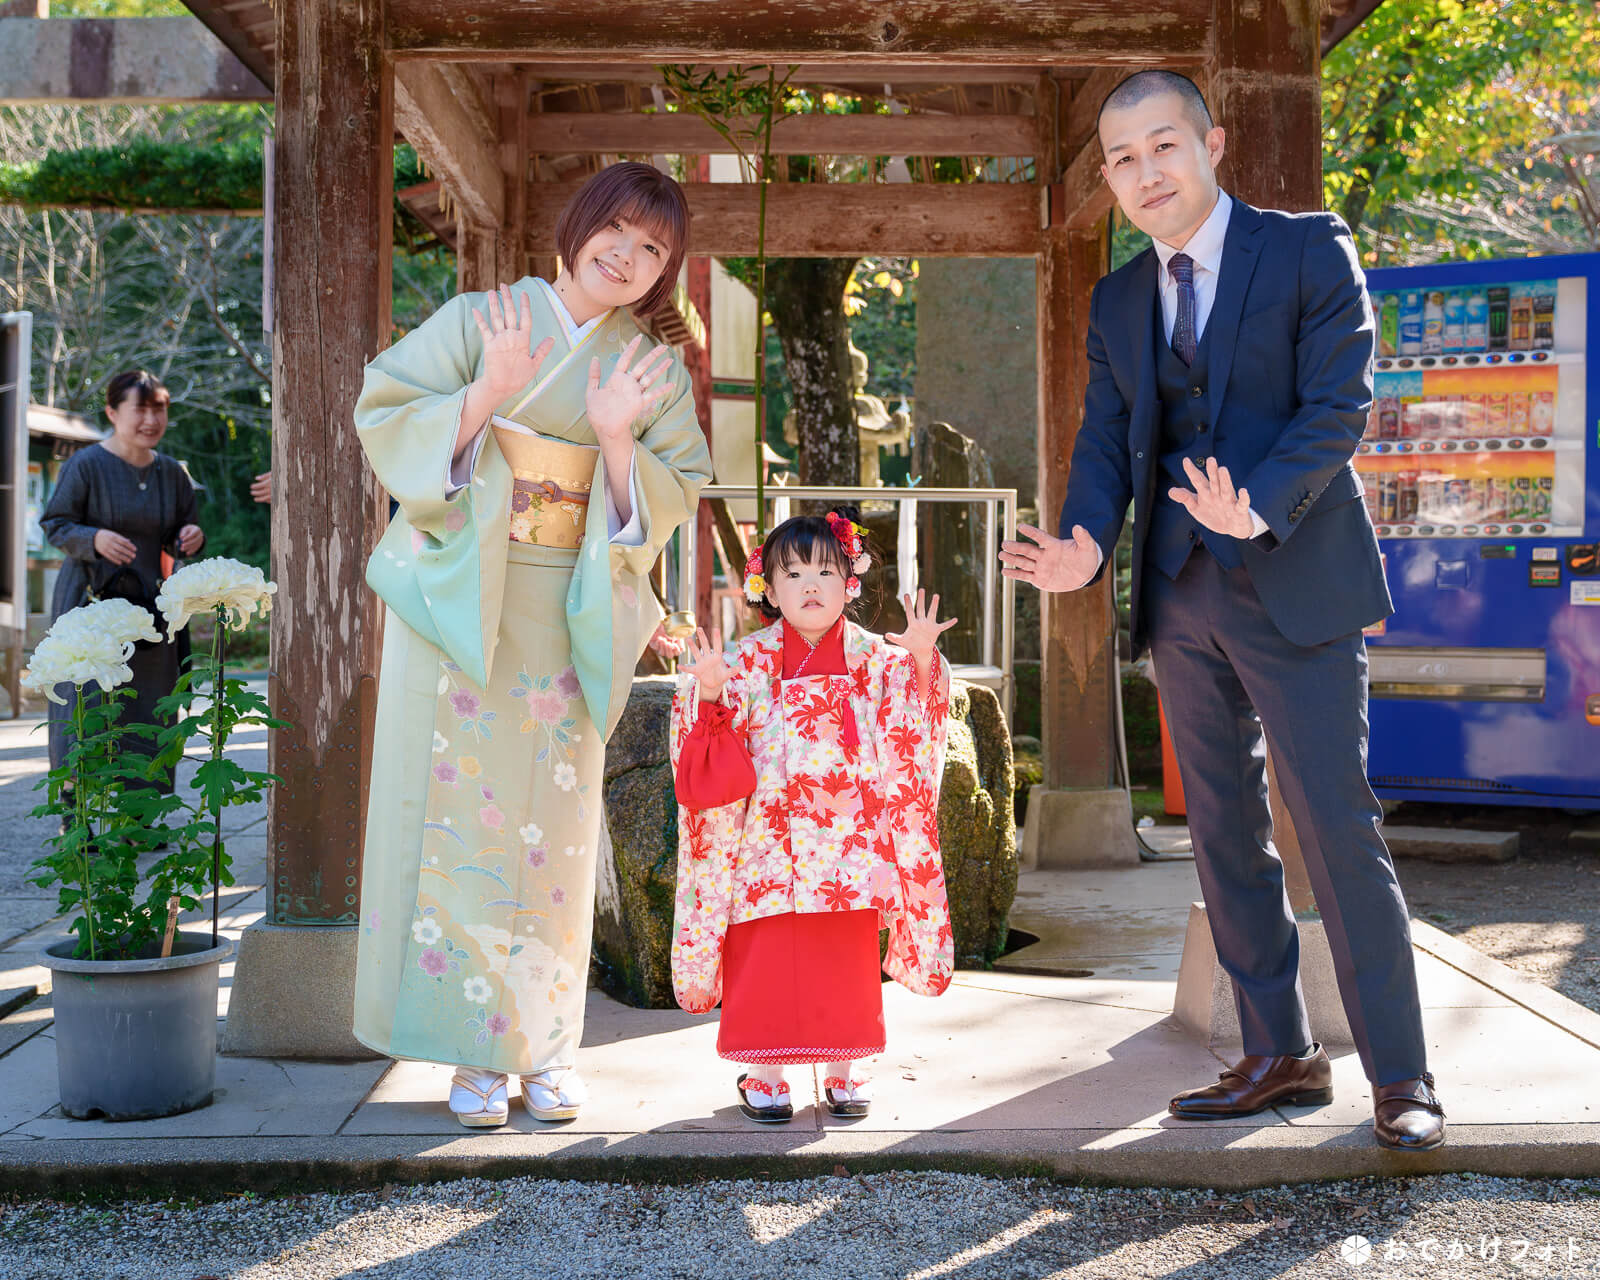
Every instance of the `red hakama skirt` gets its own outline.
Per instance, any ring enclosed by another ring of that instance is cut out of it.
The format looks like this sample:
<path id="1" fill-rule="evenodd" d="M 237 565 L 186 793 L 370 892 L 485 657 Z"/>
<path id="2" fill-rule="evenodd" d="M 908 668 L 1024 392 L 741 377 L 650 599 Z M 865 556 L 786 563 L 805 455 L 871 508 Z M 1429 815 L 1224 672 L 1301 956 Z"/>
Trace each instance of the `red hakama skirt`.
<path id="1" fill-rule="evenodd" d="M 785 913 L 729 926 L 723 956 L 723 997 L 717 1049 L 723 1059 L 754 1064 L 803 1064 L 864 1059 L 885 1048 L 878 911 L 870 909 L 844 912 Z"/>

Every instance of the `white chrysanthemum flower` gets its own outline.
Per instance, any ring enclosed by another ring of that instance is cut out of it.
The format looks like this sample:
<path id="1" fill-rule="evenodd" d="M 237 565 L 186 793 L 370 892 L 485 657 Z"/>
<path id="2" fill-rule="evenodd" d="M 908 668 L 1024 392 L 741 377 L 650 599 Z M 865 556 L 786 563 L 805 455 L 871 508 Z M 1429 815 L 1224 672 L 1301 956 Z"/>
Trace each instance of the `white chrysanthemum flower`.
<path id="1" fill-rule="evenodd" d="M 537 824 L 530 822 L 519 828 L 519 834 L 522 840 L 530 846 L 539 844 L 545 838 L 542 830 Z"/>
<path id="2" fill-rule="evenodd" d="M 430 918 L 423 918 L 415 921 L 413 925 L 413 937 L 415 942 L 423 946 L 431 946 L 437 943 L 442 937 L 442 928 L 437 922 Z"/>
<path id="3" fill-rule="evenodd" d="M 492 995 L 492 988 L 487 979 L 481 976 L 475 975 L 464 980 L 463 986 L 465 998 L 474 1003 L 480 1004 L 486 1004 Z"/>
<path id="4" fill-rule="evenodd" d="M 266 581 L 260 570 L 227 557 L 213 557 L 183 567 L 164 581 L 156 604 L 169 623 L 170 638 L 174 638 L 192 617 L 220 606 L 228 611 L 227 624 L 231 630 L 241 628 L 257 610 L 264 616 L 268 611 L 277 584 Z"/>
<path id="5" fill-rule="evenodd" d="M 133 644 L 122 641 L 104 630 L 74 625 L 57 634 L 53 629 L 37 646 L 21 679 L 22 684 L 44 693 L 49 700 L 64 706 L 66 699 L 56 694 L 55 687 L 62 682 L 80 686 L 93 682 L 107 692 L 130 680 L 133 675 L 127 661 Z"/>
<path id="6" fill-rule="evenodd" d="M 113 598 L 89 603 L 65 613 L 52 624 L 49 634 L 62 634 L 80 628 L 100 631 L 128 648 L 124 651 L 131 653 L 133 643 L 140 640 L 156 642 L 162 638 L 155 626 L 155 618 L 148 610 L 125 599 Z"/>
<path id="7" fill-rule="evenodd" d="M 576 771 L 574 766 L 569 763 L 562 762 L 556 765 L 554 771 L 554 780 L 561 789 L 571 791 L 576 785 Z"/>

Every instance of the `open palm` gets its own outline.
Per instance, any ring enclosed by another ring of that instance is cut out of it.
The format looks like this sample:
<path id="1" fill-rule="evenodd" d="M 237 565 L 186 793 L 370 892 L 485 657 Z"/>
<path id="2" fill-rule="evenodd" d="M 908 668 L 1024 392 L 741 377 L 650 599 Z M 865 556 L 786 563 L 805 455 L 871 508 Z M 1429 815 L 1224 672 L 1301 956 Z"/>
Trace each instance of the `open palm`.
<path id="1" fill-rule="evenodd" d="M 591 360 L 586 397 L 587 418 L 598 436 L 617 438 L 629 432 L 634 422 L 661 403 L 673 388 L 672 382 L 658 382 L 670 367 L 671 348 L 663 344 L 656 347 L 647 358 L 631 369 L 630 364 L 643 338 L 640 334 L 625 349 L 606 380 L 602 384 L 599 358 Z"/>
<path id="2" fill-rule="evenodd" d="M 908 595 L 901 598 L 907 620 L 905 628 L 899 633 L 886 633 L 885 639 L 905 649 L 922 664 L 930 662 L 940 634 L 956 625 L 958 619 L 952 618 L 942 623 L 937 618 L 940 597 L 936 594 L 925 602 L 925 592 L 919 588 L 915 601 Z"/>
<path id="3" fill-rule="evenodd" d="M 532 330 L 530 295 L 523 293 L 519 310 L 514 308 L 510 287 L 502 283 L 498 290 L 488 294 L 485 306 L 487 317 L 475 307 L 472 314 L 482 339 L 484 359 L 483 378 L 498 399 L 506 398 L 532 381 L 555 344 L 548 337 L 533 351 L 529 346 Z"/>

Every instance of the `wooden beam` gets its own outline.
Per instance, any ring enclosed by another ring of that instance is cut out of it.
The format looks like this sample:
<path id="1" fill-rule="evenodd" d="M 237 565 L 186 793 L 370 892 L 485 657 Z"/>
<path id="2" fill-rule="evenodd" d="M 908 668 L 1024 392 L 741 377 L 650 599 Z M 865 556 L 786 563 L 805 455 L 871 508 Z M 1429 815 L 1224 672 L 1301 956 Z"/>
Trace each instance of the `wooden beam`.
<path id="1" fill-rule="evenodd" d="M 1093 226 L 1110 213 L 1115 203 L 1115 196 L 1101 175 L 1102 153 L 1098 139 L 1094 138 L 1082 146 L 1064 174 L 1062 183 L 1051 190 L 1051 225 L 1080 230 Z"/>
<path id="2" fill-rule="evenodd" d="M 1322 17 L 1320 31 L 1320 53 L 1324 59 L 1350 34 L 1365 21 L 1384 0 L 1333 0 Z"/>
<path id="3" fill-rule="evenodd" d="M 480 0 L 470 5 L 442 5 L 436 0 L 391 0 L 388 13 L 391 48 L 397 52 L 467 53 L 490 61 L 522 56 L 551 61 L 678 63 L 713 58 L 734 63 L 848 63 L 861 59 L 1015 65 L 1142 63 L 1186 53 L 1192 61 L 1202 55 L 1210 36 L 1212 0 L 1166 0 L 1130 14 L 1126 0 L 1035 0 L 1031 3 L 998 5 L 982 0 L 901 0 L 890 10 L 878 0 L 815 0 L 799 5 L 782 0 L 707 5 L 703 0 L 608 0 L 599 21 L 592 0 L 543 0 L 533 8 L 524 0 Z"/>
<path id="4" fill-rule="evenodd" d="M 768 195 L 767 252 L 776 257 L 879 255 L 971 256 L 1032 256 L 1041 245 L 1039 191 L 1033 184 L 773 184 Z M 753 184 L 688 184 L 685 188 L 692 216 L 690 242 L 692 253 L 717 256 L 754 254 L 757 241 L 758 195 Z M 529 244 L 540 249 L 553 243 L 556 217 L 577 188 L 575 184 L 529 184 Z"/>
<path id="5" fill-rule="evenodd" d="M 380 637 L 378 601 L 363 580 L 365 564 L 388 504 L 363 456 L 351 421 L 366 365 L 389 340 L 393 213 L 392 106 L 382 49 L 382 5 L 277 0 L 277 44 L 282 53 L 275 107 L 274 288 L 272 573 L 283 605 L 272 615 L 270 699 L 273 713 L 289 723 L 269 737 L 269 768 L 282 779 L 269 797 L 268 918 L 275 925 L 355 924 Z"/>
<path id="6" fill-rule="evenodd" d="M 422 62 L 397 65 L 394 74 L 394 123 L 434 174 L 439 175 L 471 220 L 487 226 L 499 225 L 505 214 L 505 186 L 493 136 L 486 136 L 470 111 L 452 91 L 450 83 L 440 69 Z"/>
<path id="7" fill-rule="evenodd" d="M 779 117 L 773 131 L 772 152 L 788 155 L 1032 156 L 1037 144 L 1037 121 L 1026 116 L 905 114 L 899 115 L 844 115 L 806 114 Z M 539 117 L 532 145 L 542 153 L 586 153 L 698 155 L 731 152 L 728 142 L 701 118 L 686 113 L 648 114 L 550 112 Z M 743 119 L 735 123 L 735 136 L 742 140 L 754 137 L 754 128 Z"/>
<path id="8" fill-rule="evenodd" d="M 868 59 L 839 63 L 796 63 L 790 84 L 800 86 L 850 87 L 872 95 L 883 95 L 885 82 L 898 91 L 915 87 L 923 91 L 945 86 L 1007 84 L 1030 86 L 1040 70 L 1033 65 L 990 63 L 976 65 L 896 59 Z M 595 84 L 661 85 L 661 76 L 655 64 L 635 62 L 576 61 L 540 62 L 524 56 L 513 59 L 525 67 L 534 80 L 548 85 Z M 736 63 L 709 57 L 691 64 L 692 72 L 726 71 Z M 403 56 L 441 60 L 467 57 L 465 52 L 406 51 Z"/>
<path id="9" fill-rule="evenodd" d="M 1095 137 L 1098 112 L 1105 98 L 1117 85 L 1140 68 L 1126 67 L 1102 67 L 1095 70 L 1088 79 L 1074 87 L 1069 107 L 1065 113 L 1062 131 L 1062 144 L 1068 155 L 1074 154 Z"/>
<path id="10" fill-rule="evenodd" d="M 184 0 L 185 5 L 214 36 L 269 88 L 274 86 L 277 39 L 275 14 L 266 0 Z"/>
<path id="11" fill-rule="evenodd" d="M 70 18 L 43 20 L 10 16 L 0 19 L 0 105 L 227 102 L 271 102 L 272 91 L 194 17 L 110 19 Z"/>

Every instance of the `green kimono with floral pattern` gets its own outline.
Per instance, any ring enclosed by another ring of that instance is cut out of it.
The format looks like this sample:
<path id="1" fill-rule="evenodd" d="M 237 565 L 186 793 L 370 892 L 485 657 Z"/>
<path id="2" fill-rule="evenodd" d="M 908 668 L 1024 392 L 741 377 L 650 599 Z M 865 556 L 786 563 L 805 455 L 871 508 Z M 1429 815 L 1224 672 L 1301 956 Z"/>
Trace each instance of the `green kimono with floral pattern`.
<path id="1" fill-rule="evenodd" d="M 634 668 L 661 615 L 645 575 L 677 526 L 690 517 L 712 468 L 685 371 L 675 356 L 668 400 L 634 425 L 632 545 L 608 525 L 602 457 L 577 550 L 510 541 L 513 476 L 491 432 L 485 431 L 463 488 L 450 484 L 451 461 L 465 389 L 482 371 L 481 340 L 471 312 L 487 295 L 458 296 L 368 366 L 355 417 L 362 447 L 399 510 L 368 565 L 367 580 L 387 606 L 364 858 L 354 1028 L 360 1041 L 388 1055 L 523 1073 L 573 1064 L 581 1033 L 592 924 L 604 745 L 628 698 Z M 596 445 L 584 408 L 589 359 L 600 357 L 603 379 L 639 329 L 626 311 L 612 311 L 574 347 L 543 290 L 530 277 L 512 288 L 532 296 L 533 347 L 548 336 L 556 341 L 535 382 L 500 405 L 497 415 L 554 440 Z"/>

